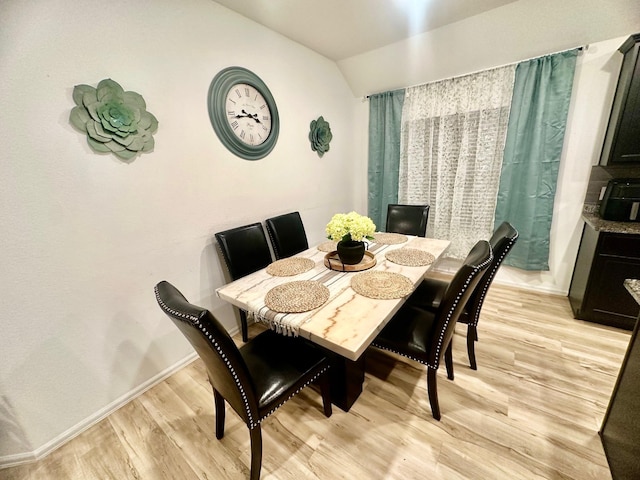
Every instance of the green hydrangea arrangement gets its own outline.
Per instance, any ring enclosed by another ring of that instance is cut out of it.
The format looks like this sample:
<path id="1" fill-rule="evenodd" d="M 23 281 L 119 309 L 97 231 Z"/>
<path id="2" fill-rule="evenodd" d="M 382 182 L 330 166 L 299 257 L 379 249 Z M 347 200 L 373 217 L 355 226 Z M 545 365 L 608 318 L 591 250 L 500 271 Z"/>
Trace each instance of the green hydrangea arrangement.
<path id="1" fill-rule="evenodd" d="M 146 110 L 146 103 L 141 95 L 132 91 L 126 91 L 116 82 L 110 79 L 103 79 L 96 88 L 83 84 L 74 86 L 73 99 L 76 105 L 71 111 L 69 120 L 72 125 L 86 134 L 89 145 L 97 152 L 111 152 L 123 160 L 131 160 L 140 152 L 147 152 L 153 149 L 154 145 L 153 133 L 157 130 L 158 122 L 154 116 Z"/>
<path id="2" fill-rule="evenodd" d="M 372 240 L 377 227 L 370 218 L 359 214 L 354 211 L 347 214 L 341 213 L 334 215 L 326 227 L 326 231 L 328 238 L 334 241 L 362 241 L 366 238 Z"/>

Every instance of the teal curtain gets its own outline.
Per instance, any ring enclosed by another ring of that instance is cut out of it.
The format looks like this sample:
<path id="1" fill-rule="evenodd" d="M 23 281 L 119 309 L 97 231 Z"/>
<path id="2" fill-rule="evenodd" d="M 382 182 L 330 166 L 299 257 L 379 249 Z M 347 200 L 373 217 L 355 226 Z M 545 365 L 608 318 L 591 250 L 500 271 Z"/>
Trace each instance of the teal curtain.
<path id="1" fill-rule="evenodd" d="M 369 99 L 368 195 L 368 215 L 376 225 L 378 231 L 384 231 L 386 218 L 387 204 L 392 203 L 397 203 L 398 193 L 398 180 L 400 149 L 400 137 L 404 89 L 371 95 Z"/>
<path id="2" fill-rule="evenodd" d="M 550 234 L 558 171 L 562 150 L 578 49 L 525 61 L 517 65 L 515 81 L 495 215 L 495 226 L 507 220 L 519 231 L 519 240 L 503 263 L 526 270 L 548 270 Z"/>

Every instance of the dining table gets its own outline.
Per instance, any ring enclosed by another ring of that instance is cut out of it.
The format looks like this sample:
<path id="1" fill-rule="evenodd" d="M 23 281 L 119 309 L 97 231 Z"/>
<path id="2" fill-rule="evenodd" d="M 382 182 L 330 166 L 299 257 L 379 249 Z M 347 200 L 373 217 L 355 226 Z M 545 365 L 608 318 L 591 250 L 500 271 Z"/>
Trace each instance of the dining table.
<path id="1" fill-rule="evenodd" d="M 266 324 L 272 329 L 284 335 L 301 337 L 323 348 L 332 357 L 331 386 L 332 403 L 347 412 L 363 390 L 365 352 L 377 335 L 399 309 L 432 266 L 443 256 L 450 244 L 448 240 L 419 237 L 394 233 L 378 232 L 368 244 L 364 259 L 356 265 L 343 265 L 336 254 L 336 242 L 325 241 L 293 256 L 276 261 L 264 268 L 216 289 L 217 297 L 247 312 L 249 319 Z"/>

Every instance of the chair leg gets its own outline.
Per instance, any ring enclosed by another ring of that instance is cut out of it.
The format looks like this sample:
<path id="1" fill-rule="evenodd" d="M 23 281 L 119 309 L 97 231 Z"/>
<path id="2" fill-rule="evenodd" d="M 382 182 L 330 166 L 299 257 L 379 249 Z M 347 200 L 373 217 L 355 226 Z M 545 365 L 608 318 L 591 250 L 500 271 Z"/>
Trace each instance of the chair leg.
<path id="1" fill-rule="evenodd" d="M 248 332 L 247 315 L 245 311 L 241 310 L 239 310 L 240 316 L 242 341 L 247 343 L 248 339 Z"/>
<path id="2" fill-rule="evenodd" d="M 453 380 L 454 380 L 453 360 L 452 357 L 452 345 L 453 341 L 451 339 L 448 346 L 445 351 L 445 361 L 448 379 Z"/>
<path id="3" fill-rule="evenodd" d="M 432 412 L 433 418 L 439 421 L 441 417 L 439 406 L 437 391 L 437 379 L 436 375 L 438 370 L 427 368 L 427 382 L 428 394 Z"/>
<path id="4" fill-rule="evenodd" d="M 467 340 L 467 348 L 468 356 L 470 363 L 470 368 L 477 371 L 477 366 L 475 354 L 475 343 L 478 339 L 477 334 L 477 330 L 476 326 L 468 325 Z"/>
<path id="5" fill-rule="evenodd" d="M 251 459 L 250 480 L 259 480 L 260 476 L 262 456 L 262 446 L 261 427 L 259 424 L 254 428 L 250 430 L 251 455 Z"/>
<path id="6" fill-rule="evenodd" d="M 329 375 L 327 371 L 324 372 L 318 380 L 319 385 L 323 401 L 323 405 L 324 413 L 326 417 L 330 417 L 332 414 L 332 409 L 330 389 L 330 380 Z"/>
<path id="7" fill-rule="evenodd" d="M 225 402 L 223 397 L 217 390 L 213 389 L 215 405 L 216 427 L 216 438 L 219 439 L 223 438 L 224 434 L 225 418 Z"/>

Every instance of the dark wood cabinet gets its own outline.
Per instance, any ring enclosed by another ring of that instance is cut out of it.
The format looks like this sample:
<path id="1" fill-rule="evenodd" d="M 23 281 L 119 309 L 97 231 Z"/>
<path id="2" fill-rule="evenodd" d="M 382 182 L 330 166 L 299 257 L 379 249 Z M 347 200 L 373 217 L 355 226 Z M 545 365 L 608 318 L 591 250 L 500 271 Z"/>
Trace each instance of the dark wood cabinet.
<path id="1" fill-rule="evenodd" d="M 640 164 L 640 60 L 639 56 L 640 46 L 640 34 L 636 34 L 629 37 L 619 49 L 624 56 L 601 155 L 600 165 L 617 165 Z"/>
<path id="2" fill-rule="evenodd" d="M 640 307 L 624 286 L 624 280 L 631 278 L 640 278 L 640 235 L 597 231 L 587 223 L 584 228 L 582 238 L 569 292 L 569 299 L 575 318 L 586 320 L 631 330 L 634 326 L 639 313 Z"/>
<path id="3" fill-rule="evenodd" d="M 600 432 L 601 438 L 612 476 L 613 480 L 636 480 L 640 478 L 640 416 L 640 404 L 637 400 L 640 396 L 640 341 L 638 334 L 640 319 L 638 319 L 630 339 L 629 345 L 618 376 Z"/>

